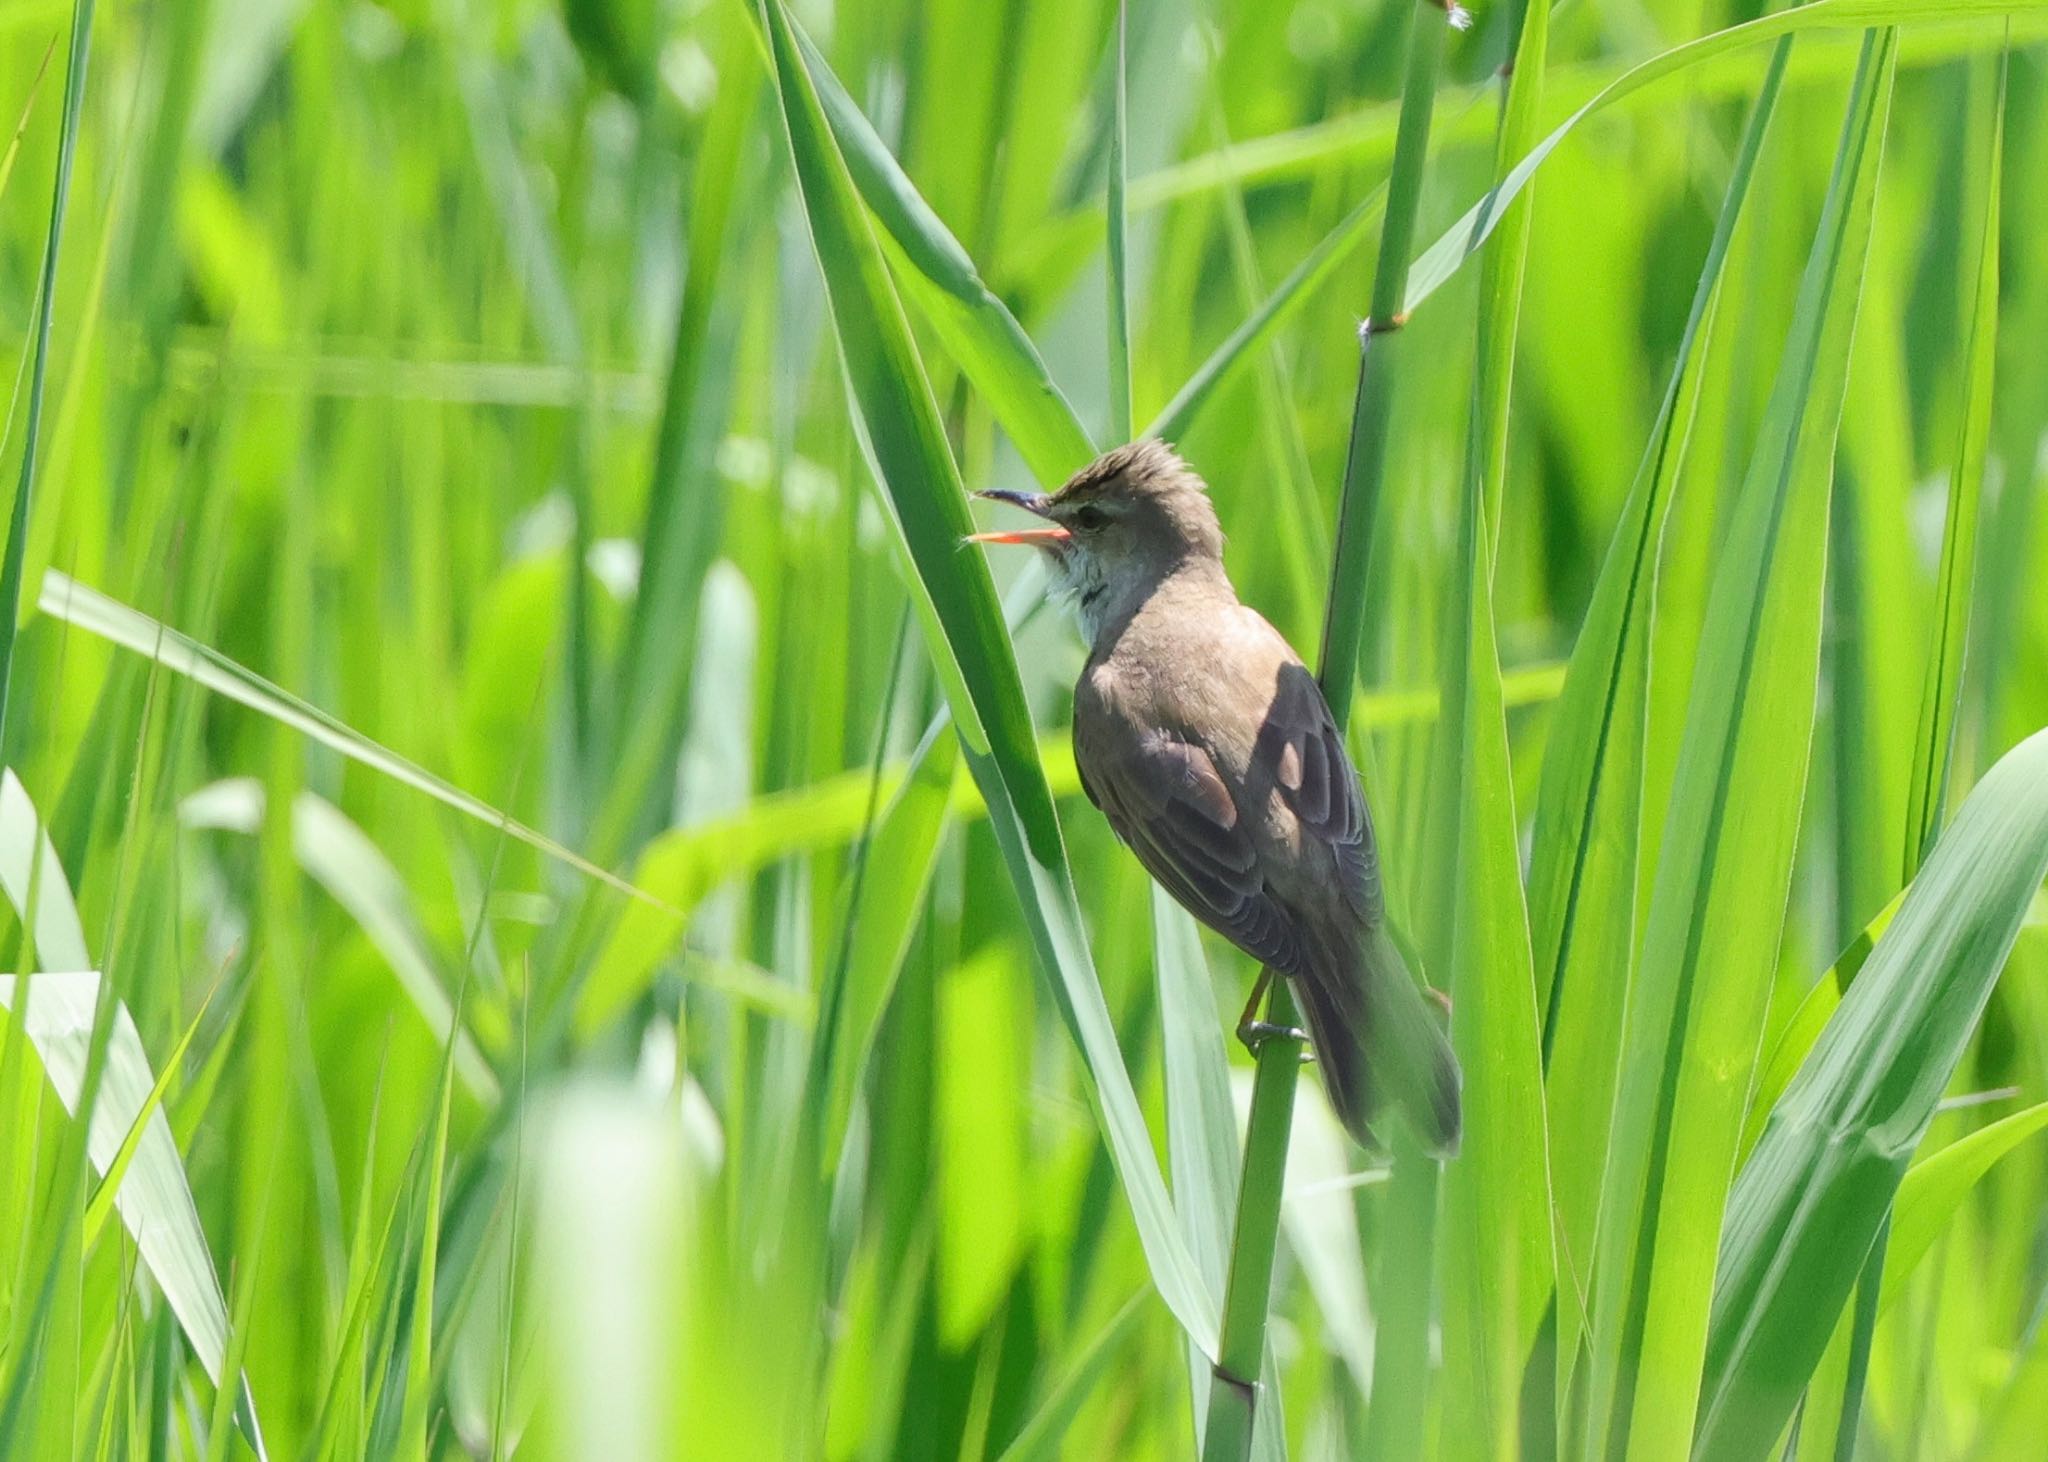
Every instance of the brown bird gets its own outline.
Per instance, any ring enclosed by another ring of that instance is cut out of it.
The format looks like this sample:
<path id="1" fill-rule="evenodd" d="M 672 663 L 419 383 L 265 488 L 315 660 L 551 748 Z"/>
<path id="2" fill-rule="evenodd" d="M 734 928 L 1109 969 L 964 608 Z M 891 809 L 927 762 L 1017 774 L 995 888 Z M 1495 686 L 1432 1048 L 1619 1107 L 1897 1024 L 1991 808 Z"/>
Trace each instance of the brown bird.
<path id="1" fill-rule="evenodd" d="M 1241 603 L 1221 563 L 1223 536 L 1204 481 L 1164 442 L 1144 441 L 1107 452 L 1053 493 L 985 492 L 1045 519 L 1046 527 L 972 535 L 974 542 L 1032 544 L 1048 553 L 1059 588 L 1072 598 L 1091 651 L 1076 691 L 1073 744 L 1083 789 L 1143 865 L 1180 904 L 1265 967 L 1239 1030 L 1250 1046 L 1274 1033 L 1253 1018 L 1271 971 L 1290 978 L 1334 1110 L 1357 1141 L 1378 1147 L 1388 1109 L 1398 1109 L 1424 1146 L 1441 1155 L 1455 1151 L 1460 1135 L 1460 1072 L 1450 1045 L 1388 932 L 1374 833 L 1359 778 L 1317 682 L 1282 636 L 1256 611 Z"/>

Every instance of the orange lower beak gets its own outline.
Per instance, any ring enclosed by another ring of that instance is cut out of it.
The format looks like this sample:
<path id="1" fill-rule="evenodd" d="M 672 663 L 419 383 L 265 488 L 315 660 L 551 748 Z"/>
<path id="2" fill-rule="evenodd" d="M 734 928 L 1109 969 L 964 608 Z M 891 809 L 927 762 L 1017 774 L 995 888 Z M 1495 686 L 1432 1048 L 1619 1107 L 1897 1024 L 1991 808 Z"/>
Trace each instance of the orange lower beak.
<path id="1" fill-rule="evenodd" d="M 1052 546 L 1064 544 L 1070 541 L 1071 535 L 1066 528 L 1057 525 L 1037 528 L 984 532 L 967 535 L 964 541 L 977 543 Z"/>

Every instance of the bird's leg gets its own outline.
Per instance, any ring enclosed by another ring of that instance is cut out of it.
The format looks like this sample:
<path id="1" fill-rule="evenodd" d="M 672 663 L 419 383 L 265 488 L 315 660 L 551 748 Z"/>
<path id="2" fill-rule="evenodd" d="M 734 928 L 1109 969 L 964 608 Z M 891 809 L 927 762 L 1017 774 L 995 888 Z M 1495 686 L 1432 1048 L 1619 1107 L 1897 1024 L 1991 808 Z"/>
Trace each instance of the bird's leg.
<path id="1" fill-rule="evenodd" d="M 1299 1028 L 1283 1027 L 1258 1018 L 1258 1010 L 1271 985 L 1273 973 L 1269 967 L 1262 967 L 1236 1028 L 1237 1037 L 1255 1059 L 1266 1040 L 1278 1037 L 1307 1042 L 1307 1033 Z M 1311 1053 L 1304 1051 L 1303 1060 L 1312 1059 Z"/>
<path id="2" fill-rule="evenodd" d="M 1440 1013 L 1442 1023 L 1448 1028 L 1453 1014 L 1453 1003 L 1450 993 L 1424 984 L 1423 991 L 1425 997 Z"/>

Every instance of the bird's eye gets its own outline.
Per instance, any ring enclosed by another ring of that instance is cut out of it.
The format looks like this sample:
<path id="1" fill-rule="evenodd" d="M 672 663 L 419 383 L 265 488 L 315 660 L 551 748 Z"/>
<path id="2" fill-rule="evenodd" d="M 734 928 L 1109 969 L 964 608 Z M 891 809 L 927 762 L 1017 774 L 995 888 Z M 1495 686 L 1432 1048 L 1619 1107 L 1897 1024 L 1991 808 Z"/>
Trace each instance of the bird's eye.
<path id="1" fill-rule="evenodd" d="M 1102 509 L 1093 505 L 1087 505 L 1078 509 L 1073 516 L 1073 526 L 1083 531 L 1091 532 L 1099 530 L 1106 526 L 1110 516 Z"/>

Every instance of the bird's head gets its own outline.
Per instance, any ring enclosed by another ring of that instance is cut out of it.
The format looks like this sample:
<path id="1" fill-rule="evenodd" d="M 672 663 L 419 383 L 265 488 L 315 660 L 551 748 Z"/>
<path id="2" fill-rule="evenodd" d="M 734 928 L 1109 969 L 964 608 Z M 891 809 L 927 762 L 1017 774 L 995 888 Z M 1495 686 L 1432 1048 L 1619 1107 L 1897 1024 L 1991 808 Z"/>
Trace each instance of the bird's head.
<path id="1" fill-rule="evenodd" d="M 1187 566 L 1220 567 L 1223 536 L 1204 483 L 1168 445 L 1155 439 L 1111 449 L 1072 477 L 1053 495 L 992 489 L 979 496 L 1015 505 L 1044 520 L 1044 526 L 971 535 L 970 542 L 1036 545 L 1048 554 L 1061 588 L 1074 598 L 1091 641 L 1099 627 L 1145 598 L 1167 576 Z"/>

